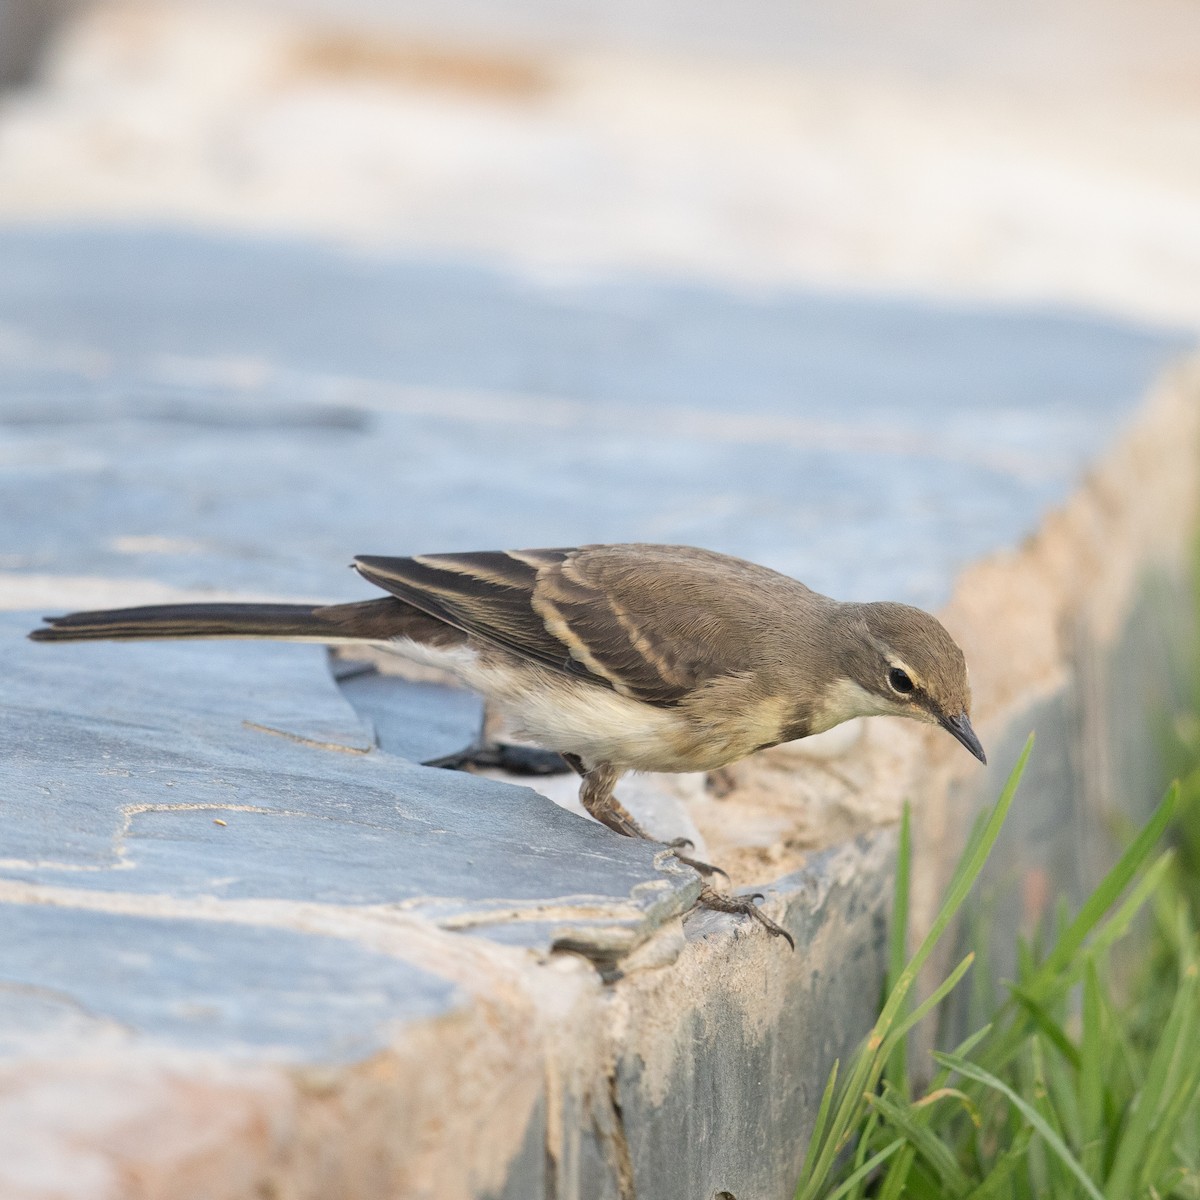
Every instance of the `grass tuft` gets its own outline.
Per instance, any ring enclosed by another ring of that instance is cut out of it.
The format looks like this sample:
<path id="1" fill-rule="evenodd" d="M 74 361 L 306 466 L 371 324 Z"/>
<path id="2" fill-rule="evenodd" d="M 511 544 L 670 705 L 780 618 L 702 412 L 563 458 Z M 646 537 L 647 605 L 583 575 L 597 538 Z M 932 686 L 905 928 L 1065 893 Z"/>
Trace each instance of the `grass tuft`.
<path id="1" fill-rule="evenodd" d="M 911 1029 L 932 1014 L 968 973 L 975 955 L 967 955 L 921 1005 L 910 1004 L 915 980 L 972 889 L 999 835 L 1033 747 L 1030 737 L 995 806 L 977 822 L 930 932 L 910 958 L 905 945 L 911 877 L 911 833 L 907 811 L 902 820 L 887 995 L 878 1021 L 846 1069 L 830 1074 L 795 1194 L 797 1200 L 901 1200 L 1029 1200 L 1043 1196 L 1117 1200 L 1200 1200 L 1200 881 L 1200 769 L 1173 787 L 1076 915 L 1062 914 L 1054 933 L 1021 945 L 1016 976 L 974 1033 L 951 1052 L 934 1054 L 937 1070 L 920 1095 L 912 1096 L 906 1042 Z M 1113 951 L 1136 928 L 1141 940 L 1141 974 L 1115 970 Z M 1174 847 L 1157 849 L 1168 835 Z"/>

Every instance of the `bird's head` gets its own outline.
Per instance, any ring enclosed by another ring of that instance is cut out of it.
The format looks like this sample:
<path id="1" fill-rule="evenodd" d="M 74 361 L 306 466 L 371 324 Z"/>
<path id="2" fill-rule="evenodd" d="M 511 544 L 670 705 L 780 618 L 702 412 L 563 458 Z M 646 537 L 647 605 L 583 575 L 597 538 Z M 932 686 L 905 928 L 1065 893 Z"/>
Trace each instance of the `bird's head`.
<path id="1" fill-rule="evenodd" d="M 846 715 L 901 715 L 942 726 L 978 759 L 986 764 L 985 752 L 970 723 L 971 696 L 966 663 L 962 651 L 937 619 L 918 608 L 896 603 L 843 604 L 835 620 L 841 626 L 837 640 L 840 676 L 829 701 L 857 710 Z"/>

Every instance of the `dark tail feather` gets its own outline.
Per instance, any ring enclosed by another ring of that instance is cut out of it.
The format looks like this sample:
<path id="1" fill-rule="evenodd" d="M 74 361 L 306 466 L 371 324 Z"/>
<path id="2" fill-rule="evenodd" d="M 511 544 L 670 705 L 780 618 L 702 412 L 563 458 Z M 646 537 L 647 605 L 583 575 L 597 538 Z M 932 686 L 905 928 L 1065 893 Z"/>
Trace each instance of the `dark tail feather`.
<path id="1" fill-rule="evenodd" d="M 281 604 L 221 603 L 177 604 L 81 612 L 46 619 L 47 626 L 33 630 L 28 636 L 38 641 L 182 639 L 195 638 L 247 638 L 320 641 L 331 643 L 346 641 L 385 641 L 404 636 L 431 645 L 447 645 L 464 639 L 461 633 L 393 598 L 387 597 L 358 603 L 324 606 Z"/>

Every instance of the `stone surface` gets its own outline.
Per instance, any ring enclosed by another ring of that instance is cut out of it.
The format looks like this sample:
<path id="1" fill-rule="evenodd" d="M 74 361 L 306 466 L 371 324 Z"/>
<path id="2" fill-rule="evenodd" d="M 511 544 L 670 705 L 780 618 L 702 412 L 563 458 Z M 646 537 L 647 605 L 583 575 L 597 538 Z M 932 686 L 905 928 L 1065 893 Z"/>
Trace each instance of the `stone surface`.
<path id="1" fill-rule="evenodd" d="M 3 905 L 4 963 L 0 984 L 3 1052 L 7 1059 L 28 1055 L 31 1045 L 46 1049 L 101 1034 L 113 1025 L 142 1039 L 219 1054 L 228 1061 L 340 1064 L 360 1061 L 379 1051 L 396 1021 L 426 1018 L 455 1009 L 455 989 L 449 982 L 388 955 L 370 952 L 347 941 L 260 926 L 225 927 L 216 933 L 211 922 L 84 911 L 17 902 Z"/>
<path id="2" fill-rule="evenodd" d="M 1185 379 L 1148 410 L 1141 398 L 1186 338 L 1092 318 L 778 292 L 754 297 L 640 278 L 569 287 L 446 263 L 355 256 L 309 246 L 158 232 L 6 229 L 0 240 L 0 598 L 6 674 L 0 697 L 0 902 L 5 912 L 3 1073 L 20 1169 L 6 1195 L 175 1196 L 199 1167 L 175 1142 L 148 1176 L 145 1145 L 104 1108 L 36 1100 L 86 1047 L 97 1078 L 172 1116 L 165 1125 L 220 1144 L 195 1195 L 596 1197 L 784 1194 L 791 1185 L 829 1063 L 850 1052 L 872 1015 L 884 961 L 893 820 L 902 798 L 919 800 L 925 897 L 935 894 L 970 806 L 991 795 L 1033 715 L 1046 727 L 1039 769 L 999 863 L 1021 863 L 1025 890 L 1002 897 L 1016 920 L 1034 915 L 1038 877 L 1087 879 L 1063 822 L 1098 820 L 1100 784 L 1062 797 L 1081 712 L 1099 733 L 1121 723 L 1126 789 L 1147 791 L 1146 729 L 1103 709 L 1096 686 L 1062 692 L 1076 661 L 1123 663 L 1133 681 L 1153 655 L 1113 649 L 1152 568 L 1167 580 L 1146 627 L 1166 631 L 1181 607 L 1177 550 L 1194 512 L 1195 389 Z M 880 723 L 845 732 L 818 753 L 761 755 L 723 780 L 640 781 L 626 793 L 697 839 L 799 937 L 794 957 L 745 921 L 688 910 L 698 882 L 650 845 L 627 842 L 522 785 L 421 767 L 476 736 L 481 706 L 458 690 L 333 665 L 318 648 L 244 643 L 46 646 L 22 639 L 40 610 L 210 596 L 346 599 L 369 593 L 345 568 L 351 554 L 618 539 L 694 541 L 760 559 L 836 594 L 943 604 L 974 665 L 982 728 L 997 767 L 983 779 L 948 738 Z M 247 1118 L 234 1129 L 186 1100 L 213 1072 Z M 33 1184 L 66 1154 L 93 1188 Z M 88 1131 L 54 1156 L 28 1151 L 66 1121 Z M 564 947 L 626 974 L 608 986 Z"/>
<path id="3" fill-rule="evenodd" d="M 339 691 L 348 700 L 360 719 L 371 727 L 376 745 L 388 753 L 415 763 L 427 763 L 453 756 L 481 738 L 484 724 L 484 708 L 481 698 L 461 688 L 413 680 L 399 681 L 367 664 L 354 662 L 351 658 L 332 664 Z"/>
<path id="4" fill-rule="evenodd" d="M 398 905 L 460 930 L 474 930 L 546 952 L 563 939 L 604 959 L 638 944 L 662 921 L 687 910 L 699 889 L 698 879 L 652 844 L 612 838 L 600 825 L 572 816 L 532 791 L 429 768 L 371 749 L 371 737 L 336 690 L 320 650 L 259 644 L 84 645 L 60 651 L 21 639 L 30 617 L 6 615 L 3 628 L 20 662 L 4 695 L 5 836 L 0 878 L 133 894 Z M 162 981 L 186 996 L 189 981 L 162 973 Z M 225 972 L 236 978 L 240 951 Z M 394 690 L 413 686 L 394 678 Z"/>
<path id="5" fill-rule="evenodd" d="M 337 599 L 368 594 L 344 568 L 352 555 L 629 540 L 696 543 L 756 559 L 848 600 L 886 596 L 937 607 L 965 565 L 1030 533 L 1130 417 L 1143 390 L 1189 338 L 1089 317 L 794 294 L 746 298 L 717 289 L 636 280 L 591 287 L 548 287 L 467 266 L 349 256 L 305 245 L 149 233 L 9 230 L 0 234 L 0 364 L 6 445 L 20 472 L 0 514 L 4 565 L 29 573 L 153 579 L 178 586 Z"/>

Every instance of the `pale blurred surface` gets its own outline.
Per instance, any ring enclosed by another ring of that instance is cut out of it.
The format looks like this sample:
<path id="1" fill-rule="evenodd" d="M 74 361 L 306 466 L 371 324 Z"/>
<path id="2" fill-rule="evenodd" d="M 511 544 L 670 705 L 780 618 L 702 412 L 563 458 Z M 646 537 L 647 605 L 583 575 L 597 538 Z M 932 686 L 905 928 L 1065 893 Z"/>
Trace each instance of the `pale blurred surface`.
<path id="1" fill-rule="evenodd" d="M 380 3 L 279 0 L 239 4 L 99 3 L 64 24 L 35 85 L 0 100 L 0 219 L 147 221 L 302 234 L 506 265 L 542 278 L 646 271 L 737 284 L 879 289 L 1020 302 L 1057 302 L 1200 327 L 1200 7 L 1190 3 L 839 5 L 677 3 L 605 6 Z"/>

